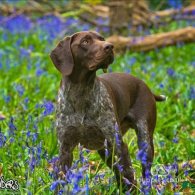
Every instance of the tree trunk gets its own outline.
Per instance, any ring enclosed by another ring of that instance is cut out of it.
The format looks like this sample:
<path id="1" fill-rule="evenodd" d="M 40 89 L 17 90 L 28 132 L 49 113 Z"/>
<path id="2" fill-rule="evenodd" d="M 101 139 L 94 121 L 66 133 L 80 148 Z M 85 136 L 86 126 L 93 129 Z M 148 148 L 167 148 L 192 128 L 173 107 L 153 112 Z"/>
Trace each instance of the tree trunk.
<path id="1" fill-rule="evenodd" d="M 120 0 L 122 1 L 115 0 L 111 0 L 108 5 L 109 5 L 109 18 L 110 34 L 116 34 L 126 36 L 128 35 L 128 31 L 129 17 L 129 2 L 132 0 Z"/>
<path id="2" fill-rule="evenodd" d="M 115 51 L 118 52 L 124 51 L 128 49 L 132 51 L 147 51 L 172 45 L 176 45 L 180 43 L 186 43 L 195 42 L 195 28 L 191 27 L 186 27 L 188 28 L 180 29 L 175 31 L 157 34 L 147 36 L 143 37 L 133 37 L 111 36 L 106 40 L 114 44 Z"/>
<path id="3" fill-rule="evenodd" d="M 120 0 L 122 1 L 116 0 L 111 0 L 109 3 L 109 14 L 110 24 L 111 34 L 116 34 L 126 36 L 130 34 L 136 34 L 138 33 L 140 28 L 138 27 L 144 27 L 150 25 L 150 11 L 148 7 L 148 2 L 145 0 Z"/>

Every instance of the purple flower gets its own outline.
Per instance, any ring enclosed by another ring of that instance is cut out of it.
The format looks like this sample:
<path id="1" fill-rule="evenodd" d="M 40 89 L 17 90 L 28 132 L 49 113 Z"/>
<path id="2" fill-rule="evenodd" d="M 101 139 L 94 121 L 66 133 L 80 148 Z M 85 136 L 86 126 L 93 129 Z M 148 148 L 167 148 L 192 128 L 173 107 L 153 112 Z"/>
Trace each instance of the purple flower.
<path id="1" fill-rule="evenodd" d="M 20 54 L 21 58 L 29 58 L 30 54 L 31 51 L 29 49 L 21 48 L 20 49 Z"/>
<path id="2" fill-rule="evenodd" d="M 65 185 L 66 184 L 65 181 L 61 180 L 56 180 L 58 181 L 55 181 L 51 184 L 50 189 L 52 191 L 54 191 L 56 189 L 58 185 Z"/>
<path id="3" fill-rule="evenodd" d="M 118 163 L 116 165 L 119 171 L 119 172 L 123 172 L 123 165 L 122 165 Z"/>
<path id="4" fill-rule="evenodd" d="M 85 163 L 85 159 L 83 153 L 84 153 L 83 148 L 84 147 L 79 144 L 79 159 L 81 163 Z"/>
<path id="5" fill-rule="evenodd" d="M 107 140 L 106 138 L 104 142 L 105 152 L 105 157 L 108 158 L 109 154 L 107 147 L 108 149 Z"/>
<path id="6" fill-rule="evenodd" d="M 100 17 L 96 19 L 96 22 L 101 25 L 104 25 L 102 24 L 107 25 L 108 25 L 109 21 L 109 19 L 108 18 L 104 18 Z"/>
<path id="7" fill-rule="evenodd" d="M 34 157 L 31 153 L 30 158 L 30 160 L 28 162 L 30 170 L 33 171 L 35 168 L 36 164 L 36 160 L 35 155 Z"/>
<path id="8" fill-rule="evenodd" d="M 36 131 L 33 135 L 32 140 L 34 143 L 36 141 L 38 137 L 38 133 Z"/>
<path id="9" fill-rule="evenodd" d="M 159 141 L 159 143 L 160 147 L 164 147 L 165 143 L 164 141 Z"/>
<path id="10" fill-rule="evenodd" d="M 195 87 L 193 86 L 191 86 L 190 89 L 189 95 L 189 99 L 193 100 L 194 98 L 195 100 Z"/>
<path id="11" fill-rule="evenodd" d="M 14 142 L 14 138 L 12 138 L 14 137 L 10 138 L 9 142 L 10 140 L 10 143 L 12 143 Z"/>
<path id="12" fill-rule="evenodd" d="M 147 179 L 142 179 L 141 182 L 141 191 L 142 191 L 144 195 L 149 195 L 150 194 L 151 186 L 152 186 L 151 183 L 151 178 Z"/>
<path id="13" fill-rule="evenodd" d="M 14 118 L 12 117 L 10 117 L 10 120 L 8 125 L 9 127 L 9 135 L 13 135 L 15 130 L 17 130 L 16 126 L 14 124 Z"/>
<path id="14" fill-rule="evenodd" d="M 178 143 L 179 138 L 178 137 L 174 137 L 172 140 L 173 143 Z"/>
<path id="15" fill-rule="evenodd" d="M 4 96 L 4 99 L 5 103 L 9 103 L 11 100 L 11 96 L 7 95 L 8 96 Z"/>
<path id="16" fill-rule="evenodd" d="M 14 86 L 16 91 L 17 91 L 20 96 L 22 96 L 24 93 L 24 87 L 23 86 L 19 84 L 15 84 L 15 86 Z"/>
<path id="17" fill-rule="evenodd" d="M 146 165 L 147 163 L 147 150 L 146 152 L 147 148 L 147 144 L 148 143 L 144 142 L 141 144 L 141 148 L 138 152 L 136 157 L 138 161 L 139 160 L 144 164 Z"/>
<path id="18" fill-rule="evenodd" d="M 128 65 L 132 66 L 134 63 L 135 65 L 136 59 L 135 57 L 131 57 L 128 61 Z"/>
<path id="19" fill-rule="evenodd" d="M 40 68 L 39 68 L 36 70 L 36 76 L 40 76 L 46 72 L 42 69 Z"/>
<path id="20" fill-rule="evenodd" d="M 125 73 L 126 73 L 130 74 L 131 70 L 129 69 L 125 69 Z"/>
<path id="21" fill-rule="evenodd" d="M 115 137 L 116 145 L 119 146 L 120 146 L 121 142 L 119 135 L 119 133 L 117 132 L 115 133 Z"/>
<path id="22" fill-rule="evenodd" d="M 172 77 L 174 76 L 175 72 L 172 68 L 168 68 L 167 70 L 167 74 Z"/>
<path id="23" fill-rule="evenodd" d="M 6 138 L 7 139 L 5 135 L 4 134 L 0 132 L 0 148 L 4 146 L 6 142 Z"/>
<path id="24" fill-rule="evenodd" d="M 192 64 L 191 65 L 195 68 L 195 61 L 194 61 L 190 63 Z"/>
<path id="25" fill-rule="evenodd" d="M 164 84 L 160 83 L 159 86 L 160 88 L 164 88 Z"/>
<path id="26" fill-rule="evenodd" d="M 120 134 L 119 131 L 119 127 L 117 123 L 115 123 L 115 137 L 116 145 L 119 146 L 120 146 L 121 142 Z"/>
<path id="27" fill-rule="evenodd" d="M 179 9 L 182 7 L 182 1 L 180 0 L 168 0 L 167 2 L 169 6 L 174 8 Z"/>
<path id="28" fill-rule="evenodd" d="M 32 23 L 30 19 L 24 15 L 22 14 L 18 15 L 14 16 L 16 17 L 12 17 L 6 20 L 3 26 L 4 26 L 6 30 L 7 30 L 11 33 L 15 34 L 16 33 L 20 33 L 27 32 L 31 29 L 32 25 Z"/>
<path id="29" fill-rule="evenodd" d="M 46 116 L 52 114 L 54 111 L 54 107 L 53 103 L 49 101 L 45 101 L 43 105 L 42 106 L 44 109 L 43 115 Z"/>

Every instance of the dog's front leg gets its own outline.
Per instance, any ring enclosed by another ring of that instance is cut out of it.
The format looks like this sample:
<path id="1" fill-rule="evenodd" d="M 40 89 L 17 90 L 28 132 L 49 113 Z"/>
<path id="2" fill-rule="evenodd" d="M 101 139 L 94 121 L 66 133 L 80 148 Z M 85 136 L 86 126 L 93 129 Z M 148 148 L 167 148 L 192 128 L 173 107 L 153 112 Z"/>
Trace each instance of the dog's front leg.
<path id="1" fill-rule="evenodd" d="M 65 143 L 67 142 L 65 141 L 60 144 L 59 153 L 59 170 L 63 172 L 65 175 L 67 171 L 70 167 L 71 167 L 73 159 L 73 147 L 69 144 Z"/>
<path id="2" fill-rule="evenodd" d="M 60 132 L 58 128 L 58 132 L 59 148 L 59 170 L 66 174 L 67 170 L 71 167 L 73 159 L 73 151 L 75 147 L 78 143 L 78 132 L 77 134 L 76 129 L 77 128 L 69 126 L 71 127 L 64 128 L 63 131 L 61 128 Z"/>

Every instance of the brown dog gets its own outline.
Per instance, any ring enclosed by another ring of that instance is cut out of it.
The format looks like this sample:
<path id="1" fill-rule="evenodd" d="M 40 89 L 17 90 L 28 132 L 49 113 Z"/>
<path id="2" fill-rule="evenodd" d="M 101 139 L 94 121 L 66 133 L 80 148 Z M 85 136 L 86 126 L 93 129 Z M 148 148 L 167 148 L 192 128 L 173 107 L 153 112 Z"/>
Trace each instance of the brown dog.
<path id="1" fill-rule="evenodd" d="M 153 94 L 143 81 L 128 74 L 122 73 L 114 73 L 104 74 L 99 77 L 95 76 L 98 69 L 106 69 L 112 63 L 114 58 L 113 51 L 113 45 L 105 41 L 103 37 L 95 32 L 90 32 L 86 31 L 77 33 L 63 39 L 51 53 L 51 58 L 55 66 L 62 73 L 62 78 L 58 96 L 56 126 L 57 124 L 57 133 L 60 146 L 60 157 L 59 161 L 61 169 L 66 173 L 67 168 L 70 168 L 73 158 L 72 152 L 75 146 L 80 143 L 85 147 L 89 149 L 97 150 L 101 157 L 111 169 L 112 165 L 113 167 L 119 187 L 120 184 L 120 173 L 122 176 L 122 185 L 125 190 L 131 189 L 136 183 L 132 166 L 128 151 L 127 145 L 123 142 L 122 137 L 130 127 L 135 129 L 138 139 L 138 145 L 140 150 L 144 150 L 146 158 L 146 162 L 142 162 L 143 179 L 146 175 L 146 171 L 150 171 L 151 166 L 154 154 L 153 136 L 156 120 L 156 101 L 161 101 L 165 100 L 165 96 L 157 96 Z M 106 139 L 109 154 L 106 158 L 104 143 Z M 112 158 L 114 146 L 114 153 L 118 158 Z M 128 178 L 129 182 L 126 182 Z"/>

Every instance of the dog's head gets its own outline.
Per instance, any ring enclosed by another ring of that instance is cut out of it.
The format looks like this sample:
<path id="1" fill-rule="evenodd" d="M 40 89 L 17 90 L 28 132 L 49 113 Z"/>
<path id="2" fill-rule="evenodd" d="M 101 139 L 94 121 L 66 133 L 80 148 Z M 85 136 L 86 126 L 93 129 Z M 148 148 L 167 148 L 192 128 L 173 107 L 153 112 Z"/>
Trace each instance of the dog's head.
<path id="1" fill-rule="evenodd" d="M 105 40 L 101 35 L 96 32 L 90 31 L 82 31 L 84 32 L 80 32 L 76 33 L 69 37 L 65 37 L 62 41 L 59 42 L 55 49 L 51 52 L 50 56 L 52 60 L 52 61 L 56 67 L 62 74 L 63 75 L 67 76 L 71 74 L 73 70 L 74 66 L 80 66 L 80 68 L 84 68 L 90 71 L 95 71 L 102 68 L 103 69 L 107 69 L 109 65 L 113 62 L 114 58 L 113 49 L 113 45 L 110 43 L 105 41 Z"/>

